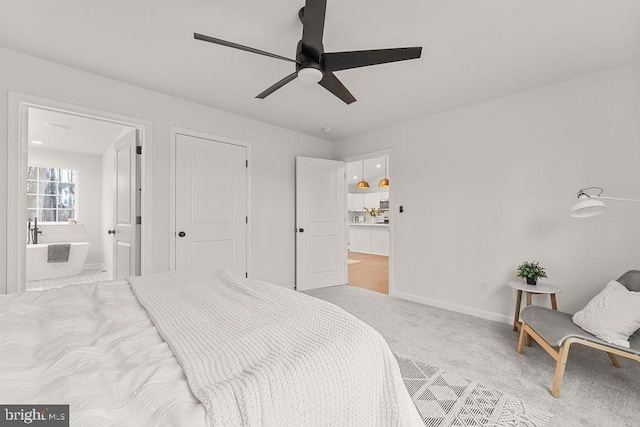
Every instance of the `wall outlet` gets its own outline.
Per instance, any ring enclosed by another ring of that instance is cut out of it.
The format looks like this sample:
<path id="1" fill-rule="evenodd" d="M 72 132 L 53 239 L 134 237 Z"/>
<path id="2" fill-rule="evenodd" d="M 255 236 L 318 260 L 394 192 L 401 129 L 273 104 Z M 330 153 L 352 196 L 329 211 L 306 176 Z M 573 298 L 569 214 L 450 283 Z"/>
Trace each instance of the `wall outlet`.
<path id="1" fill-rule="evenodd" d="M 479 287 L 479 291 L 484 293 L 488 292 L 488 283 L 485 281 L 481 281 Z"/>

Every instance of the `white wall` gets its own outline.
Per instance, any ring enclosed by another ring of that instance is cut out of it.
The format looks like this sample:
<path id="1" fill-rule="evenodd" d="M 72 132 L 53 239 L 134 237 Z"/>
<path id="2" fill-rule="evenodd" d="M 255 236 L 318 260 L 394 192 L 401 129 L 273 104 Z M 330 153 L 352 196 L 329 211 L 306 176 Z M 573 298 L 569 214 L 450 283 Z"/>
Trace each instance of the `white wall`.
<path id="1" fill-rule="evenodd" d="M 76 201 L 76 217 L 79 225 L 59 224 L 52 225 L 38 224 L 43 233 L 39 238 L 39 243 L 52 243 L 85 241 L 90 243 L 86 264 L 102 263 L 101 225 L 101 203 L 94 203 L 102 188 L 102 163 L 101 156 L 97 155 L 58 151 L 29 147 L 29 164 L 40 166 L 47 166 L 77 170 Z"/>
<path id="2" fill-rule="evenodd" d="M 7 170 L 7 91 L 13 91 L 152 121 L 152 159 L 151 170 L 153 182 L 151 216 L 143 220 L 153 236 L 148 246 L 146 273 L 168 270 L 169 261 L 169 148 L 170 126 L 196 130 L 251 143 L 252 165 L 251 260 L 251 276 L 293 288 L 295 278 L 294 261 L 294 171 L 296 155 L 325 158 L 330 158 L 332 146 L 329 142 L 194 103 L 175 98 L 4 49 L 0 49 L 0 148 L 0 170 Z M 0 209 L 0 242 L 6 242 L 6 210 Z M 6 271 L 6 246 L 0 244 L 0 271 Z M 6 186 L 0 186 L 0 206 L 8 203 Z M 0 294 L 6 290 L 6 281 L 3 276 L 0 286 Z"/>
<path id="3" fill-rule="evenodd" d="M 604 187 L 609 196 L 640 198 L 640 67 L 639 63 L 600 73 L 350 138 L 336 143 L 333 151 L 336 159 L 391 148 L 392 207 L 402 204 L 406 213 L 393 215 L 393 290 L 397 295 L 493 319 L 507 321 L 513 316 L 514 300 L 505 283 L 514 278 L 516 265 L 525 260 L 537 260 L 548 269 L 548 281 L 563 286 L 564 292 L 558 296 L 559 309 L 576 312 L 611 279 L 616 278 L 626 270 L 640 267 L 640 204 L 611 202 L 607 214 L 587 219 L 573 219 L 568 214 L 579 188 L 596 185 Z M 489 293 L 479 293 L 479 281 L 489 282 Z"/>

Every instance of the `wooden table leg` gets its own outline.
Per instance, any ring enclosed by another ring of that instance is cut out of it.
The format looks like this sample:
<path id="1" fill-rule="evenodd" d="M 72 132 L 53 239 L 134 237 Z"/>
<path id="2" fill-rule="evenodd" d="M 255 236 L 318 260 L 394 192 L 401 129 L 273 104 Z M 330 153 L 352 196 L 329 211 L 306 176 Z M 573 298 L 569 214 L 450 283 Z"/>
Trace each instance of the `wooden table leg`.
<path id="1" fill-rule="evenodd" d="M 618 361 L 615 355 L 612 353 L 607 352 L 608 355 L 612 363 L 616 368 L 620 368 L 619 362 Z"/>
<path id="2" fill-rule="evenodd" d="M 550 294 L 552 309 L 556 311 L 557 311 L 557 306 L 556 295 L 557 294 L 554 293 Z"/>
<path id="3" fill-rule="evenodd" d="M 522 290 L 517 290 L 516 305 L 514 319 L 513 327 L 513 331 L 517 331 L 519 326 L 519 317 L 521 308 Z"/>
<path id="4" fill-rule="evenodd" d="M 526 292 L 527 307 L 528 305 L 529 307 L 532 303 L 532 293 L 530 292 Z M 525 340 L 525 344 L 527 347 L 531 347 L 531 338 L 529 334 L 527 334 Z"/>

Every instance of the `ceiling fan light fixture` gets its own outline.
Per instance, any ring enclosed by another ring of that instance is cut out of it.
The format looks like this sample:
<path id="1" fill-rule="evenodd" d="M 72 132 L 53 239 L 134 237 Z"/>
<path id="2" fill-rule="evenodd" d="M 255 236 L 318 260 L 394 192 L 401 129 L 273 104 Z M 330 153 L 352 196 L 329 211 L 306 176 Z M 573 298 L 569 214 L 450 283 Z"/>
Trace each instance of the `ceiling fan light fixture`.
<path id="1" fill-rule="evenodd" d="M 323 72 L 319 69 L 310 67 L 300 69 L 297 73 L 298 78 L 302 81 L 306 83 L 317 83 L 321 81 L 323 77 Z"/>

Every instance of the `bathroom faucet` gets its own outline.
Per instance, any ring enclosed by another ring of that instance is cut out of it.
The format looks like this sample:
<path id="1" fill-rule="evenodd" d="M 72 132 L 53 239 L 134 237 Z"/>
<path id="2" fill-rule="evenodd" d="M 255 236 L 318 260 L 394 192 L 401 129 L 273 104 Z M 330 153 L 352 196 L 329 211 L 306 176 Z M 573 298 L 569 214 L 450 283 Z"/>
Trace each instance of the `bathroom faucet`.
<path id="1" fill-rule="evenodd" d="M 38 217 L 34 218 L 34 226 L 35 227 L 31 228 L 31 223 L 30 219 L 28 222 L 29 240 L 28 244 L 31 240 L 33 244 L 38 244 L 38 234 L 42 234 L 42 231 L 38 229 L 37 224 L 37 218 Z"/>

